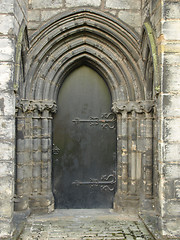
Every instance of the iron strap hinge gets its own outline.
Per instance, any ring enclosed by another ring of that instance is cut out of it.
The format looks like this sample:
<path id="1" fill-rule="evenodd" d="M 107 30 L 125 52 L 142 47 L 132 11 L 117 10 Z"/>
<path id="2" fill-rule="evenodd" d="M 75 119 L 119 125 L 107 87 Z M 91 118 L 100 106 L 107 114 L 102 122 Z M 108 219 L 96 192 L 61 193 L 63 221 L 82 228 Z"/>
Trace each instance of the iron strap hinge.
<path id="1" fill-rule="evenodd" d="M 109 176 L 105 175 L 101 176 L 101 180 L 90 178 L 90 181 L 86 181 L 82 182 L 83 181 L 76 180 L 73 182 L 71 183 L 77 186 L 84 185 L 88 185 L 92 188 L 93 187 L 98 187 L 98 185 L 101 189 L 102 190 L 109 191 L 113 191 L 115 190 L 116 180 L 116 175 L 114 170 L 113 174 L 107 175 Z"/>
<path id="2" fill-rule="evenodd" d="M 115 129 L 116 127 L 116 119 L 114 114 L 112 113 L 106 113 L 102 114 L 101 118 L 95 117 L 90 116 L 89 119 L 82 119 L 78 118 L 78 117 L 71 121 L 74 122 L 76 124 L 82 123 L 86 123 L 87 122 L 91 126 L 101 125 L 102 128 L 106 128 Z"/>

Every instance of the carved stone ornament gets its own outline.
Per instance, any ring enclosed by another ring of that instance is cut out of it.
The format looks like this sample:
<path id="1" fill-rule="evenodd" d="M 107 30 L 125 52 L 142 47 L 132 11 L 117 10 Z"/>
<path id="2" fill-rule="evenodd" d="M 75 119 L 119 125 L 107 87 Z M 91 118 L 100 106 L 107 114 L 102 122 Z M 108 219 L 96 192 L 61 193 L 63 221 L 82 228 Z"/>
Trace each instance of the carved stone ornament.
<path id="1" fill-rule="evenodd" d="M 56 113 L 57 109 L 57 106 L 55 102 L 51 101 L 35 100 L 21 100 L 17 99 L 16 102 L 16 110 L 18 111 L 19 109 L 23 111 L 21 112 L 32 112 L 36 110 L 37 110 L 42 113 L 42 112 L 46 110 L 52 113 Z"/>
<path id="2" fill-rule="evenodd" d="M 138 101 L 120 102 L 114 102 L 113 105 L 112 109 L 114 112 L 115 113 L 130 112 L 135 111 L 137 113 L 148 113 L 152 111 L 155 105 L 155 101 L 151 100 L 147 100 L 143 101 Z"/>

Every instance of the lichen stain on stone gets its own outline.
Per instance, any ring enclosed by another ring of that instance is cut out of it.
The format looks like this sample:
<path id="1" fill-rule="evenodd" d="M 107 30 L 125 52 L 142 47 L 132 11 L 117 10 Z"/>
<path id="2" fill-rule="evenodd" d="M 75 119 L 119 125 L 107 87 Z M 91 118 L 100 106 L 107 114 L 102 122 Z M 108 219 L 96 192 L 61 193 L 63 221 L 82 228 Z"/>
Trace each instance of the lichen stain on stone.
<path id="1" fill-rule="evenodd" d="M 1 124 L 2 128 L 6 128 L 6 123 L 3 123 Z"/>
<path id="2" fill-rule="evenodd" d="M 122 156 L 126 156 L 127 154 L 127 149 L 122 148 Z"/>
<path id="3" fill-rule="evenodd" d="M 0 100 L 0 112 L 3 113 L 4 113 L 4 107 L 5 109 L 4 100 L 2 97 Z"/>

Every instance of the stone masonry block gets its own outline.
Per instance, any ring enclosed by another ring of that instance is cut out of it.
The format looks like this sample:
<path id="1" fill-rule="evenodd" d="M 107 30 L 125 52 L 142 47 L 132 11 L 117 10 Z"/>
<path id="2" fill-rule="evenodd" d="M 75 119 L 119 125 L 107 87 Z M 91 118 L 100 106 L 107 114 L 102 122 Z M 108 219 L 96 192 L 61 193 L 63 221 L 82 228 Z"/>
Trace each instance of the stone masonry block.
<path id="1" fill-rule="evenodd" d="M 176 180 L 174 181 L 175 191 L 175 197 L 178 199 L 180 199 L 180 180 Z"/>
<path id="2" fill-rule="evenodd" d="M 0 90 L 7 90 L 12 89 L 13 85 L 12 80 L 12 64 L 6 63 L 0 63 L 0 74 L 1 78 L 0 83 Z"/>
<path id="3" fill-rule="evenodd" d="M 141 14 L 139 14 L 139 11 L 134 11 L 128 12 L 130 11 L 121 10 L 118 15 L 119 19 L 120 19 L 125 22 L 129 25 L 133 27 L 141 26 Z"/>
<path id="4" fill-rule="evenodd" d="M 19 4 L 18 1 L 15 1 L 14 8 L 14 13 L 19 24 L 20 25 L 21 25 L 23 18 L 24 20 L 24 15 L 22 11 L 22 9 Z"/>
<path id="5" fill-rule="evenodd" d="M 1 192 L 0 197 L 2 199 L 12 199 L 14 195 L 14 184 L 13 177 L 9 176 L 5 176 L 7 177 L 0 177 L 0 194 Z"/>
<path id="6" fill-rule="evenodd" d="M 28 4 L 28 0 L 18 0 L 18 3 L 20 7 L 21 8 L 23 13 L 25 17 L 27 16 L 27 12 Z"/>
<path id="7" fill-rule="evenodd" d="M 166 42 L 163 47 L 164 48 L 164 52 L 171 53 L 179 53 L 180 51 L 180 45 L 179 41 L 175 42 L 177 41 L 174 41 L 170 42 Z"/>
<path id="8" fill-rule="evenodd" d="M 164 53 L 164 63 L 165 65 L 169 65 L 178 66 L 180 61 L 180 53 L 174 53 L 170 52 L 168 53 Z"/>
<path id="9" fill-rule="evenodd" d="M 158 3 L 161 3 L 160 2 L 160 0 L 152 0 L 150 1 L 151 3 L 151 10 L 152 12 L 157 9 Z M 159 5 L 160 5 L 160 4 L 159 4 Z"/>
<path id="10" fill-rule="evenodd" d="M 13 61 L 14 59 L 14 44 L 13 40 L 12 40 L 7 37 L 0 37 L 0 61 Z"/>
<path id="11" fill-rule="evenodd" d="M 6 140 L 4 139 L 8 140 L 16 138 L 15 137 L 15 120 L 14 118 L 4 117 L 0 117 L 0 130 L 1 128 L 0 134 L 0 138 Z"/>
<path id="12" fill-rule="evenodd" d="M 166 235 L 170 237 L 175 236 L 180 236 L 180 227 L 179 229 L 180 223 L 180 219 L 174 218 L 168 219 L 164 218 L 163 221 L 163 235 Z M 178 238 L 172 238 L 175 239 L 180 239 Z"/>
<path id="13" fill-rule="evenodd" d="M 180 18 L 180 6 L 179 1 L 169 2 L 165 1 L 164 8 L 164 18 L 167 19 L 176 19 Z"/>
<path id="14" fill-rule="evenodd" d="M 40 21 L 40 15 L 41 11 L 39 10 L 28 10 L 28 21 Z"/>
<path id="15" fill-rule="evenodd" d="M 178 216 L 179 216 L 180 212 L 180 201 L 176 200 L 177 201 L 172 200 L 170 200 L 166 202 L 165 207 L 165 211 L 168 217 L 169 216 L 175 216 L 173 217 Z"/>
<path id="16" fill-rule="evenodd" d="M 164 161 L 167 162 L 179 162 L 180 158 L 180 144 L 177 142 L 176 144 L 175 142 L 171 143 L 167 142 L 169 143 L 165 143 L 164 146 Z"/>
<path id="17" fill-rule="evenodd" d="M 5 0 L 1 0 L 0 3 L 0 9 L 1 13 L 13 13 L 14 9 L 14 0 L 7 0 L 9 1 Z"/>
<path id="18" fill-rule="evenodd" d="M 11 201 L 7 201 L 7 197 L 3 198 L 4 199 L 0 198 L 0 208 L 1 216 L 3 216 L 5 218 L 10 218 L 12 217 L 13 209 L 13 205 Z"/>
<path id="19" fill-rule="evenodd" d="M 79 1 L 75 0 L 66 0 L 66 5 L 67 7 L 71 7 L 86 6 L 93 6 L 97 7 L 100 6 L 101 2 L 101 0 L 77 0 Z"/>
<path id="20" fill-rule="evenodd" d="M 141 5 L 141 1 L 139 0 L 133 1 L 135 0 L 120 0 L 122 1 L 116 0 L 106 0 L 106 7 L 110 8 L 121 9 L 139 9 L 140 11 Z"/>
<path id="21" fill-rule="evenodd" d="M 180 73 L 180 67 L 175 65 L 171 66 L 173 65 L 166 65 L 165 63 L 164 72 L 164 76 L 163 74 L 164 81 L 163 88 L 163 92 L 169 92 L 174 91 L 172 92 L 180 91 L 180 83 L 179 79 Z"/>
<path id="22" fill-rule="evenodd" d="M 164 175 L 166 179 L 176 179 L 180 178 L 180 165 L 178 164 L 166 164 L 163 168 Z"/>
<path id="23" fill-rule="evenodd" d="M 162 5 L 159 5 L 159 6 L 156 10 L 151 16 L 150 19 L 153 26 L 155 26 L 154 29 L 156 29 L 157 32 L 157 26 L 159 22 L 160 24 L 161 16 L 161 7 L 160 6 Z"/>
<path id="24" fill-rule="evenodd" d="M 11 15 L 7 15 L 3 14 L 1 15 L 0 16 L 0 34 L 9 35 L 7 34 L 12 34 L 13 32 L 14 24 L 13 26 L 14 21 L 14 17 Z"/>
<path id="25" fill-rule="evenodd" d="M 12 231 L 12 227 L 11 218 L 9 221 L 5 220 L 4 221 L 0 219 L 0 239 L 5 240 L 5 239 L 7 240 L 12 238 L 11 235 Z"/>
<path id="26" fill-rule="evenodd" d="M 7 162 L 4 162 L 0 161 L 0 176 L 3 177 L 8 176 L 8 175 L 12 176 L 14 172 L 14 165 L 11 160 L 11 162 L 5 161 Z"/>
<path id="27" fill-rule="evenodd" d="M 37 30 L 37 29 L 41 24 L 41 22 L 32 22 L 34 21 L 28 23 L 28 29 L 30 30 Z M 30 31 L 32 32 L 34 31 Z"/>
<path id="28" fill-rule="evenodd" d="M 38 0 L 32 0 L 31 3 L 31 8 L 33 9 L 37 9 L 50 8 L 54 8 L 54 9 L 62 7 L 62 0 L 45 0 L 47 1 L 41 0 L 36 1 Z"/>
<path id="29" fill-rule="evenodd" d="M 53 10 L 47 9 L 49 10 L 42 10 L 41 13 L 41 21 L 47 21 L 48 20 L 59 13 L 60 12 L 62 12 L 62 10 L 56 9 L 58 10 Z"/>
<path id="30" fill-rule="evenodd" d="M 15 114 L 15 99 L 13 91 L 12 93 L 1 93 L 0 100 L 0 117 L 1 115 L 10 116 Z"/>
<path id="31" fill-rule="evenodd" d="M 180 131 L 180 123 L 179 118 L 175 119 L 168 119 L 164 120 L 164 140 L 167 141 L 179 141 Z M 179 157 L 180 159 L 180 156 Z"/>
<path id="32" fill-rule="evenodd" d="M 180 31 L 177 31 L 177 29 L 180 29 L 180 21 L 168 21 L 164 22 L 164 23 L 162 27 L 162 31 L 164 35 L 165 40 L 180 40 Z"/>
<path id="33" fill-rule="evenodd" d="M 14 159 L 14 149 L 15 151 L 14 147 L 15 149 L 14 143 L 10 142 L 2 142 L 1 140 L 0 145 L 0 150 L 1 148 L 0 154 L 0 158 L 2 162 L 3 160 L 6 161 L 6 160 L 9 161 L 13 159 Z"/>
<path id="34" fill-rule="evenodd" d="M 164 115 L 164 117 L 179 117 L 180 115 L 180 95 L 176 94 L 178 95 L 164 95 L 163 98 L 163 105 L 164 111 L 163 109 Z M 177 133 L 176 134 L 177 136 Z"/>
<path id="35" fill-rule="evenodd" d="M 165 181 L 163 186 L 164 196 L 164 197 L 167 201 L 175 198 L 175 192 L 174 183 L 174 179 L 172 180 L 169 179 Z"/>

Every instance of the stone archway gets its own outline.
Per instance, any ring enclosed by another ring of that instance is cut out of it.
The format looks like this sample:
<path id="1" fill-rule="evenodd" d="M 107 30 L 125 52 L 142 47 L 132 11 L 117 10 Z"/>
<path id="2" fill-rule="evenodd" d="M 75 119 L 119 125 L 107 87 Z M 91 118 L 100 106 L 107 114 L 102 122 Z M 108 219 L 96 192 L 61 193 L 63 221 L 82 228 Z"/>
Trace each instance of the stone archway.
<path id="1" fill-rule="evenodd" d="M 141 69 L 141 62 L 140 39 L 130 28 L 120 21 L 108 15 L 93 9 L 84 8 L 69 12 L 59 15 L 46 24 L 33 35 L 30 42 L 30 46 L 27 57 L 28 60 L 25 67 L 26 75 L 25 80 L 21 85 L 21 90 L 17 104 L 18 113 L 17 118 L 18 139 L 17 150 L 17 196 L 18 198 L 17 209 L 23 210 L 29 207 L 33 210 L 46 211 L 52 211 L 54 207 L 54 203 L 51 182 L 52 138 L 52 121 L 53 115 L 56 111 L 56 102 L 59 90 L 64 80 L 69 73 L 84 63 L 92 68 L 100 74 L 105 80 L 111 92 L 113 104 L 112 108 L 117 116 L 117 190 L 114 204 L 114 208 L 119 209 L 123 209 L 131 206 L 135 209 L 138 209 L 140 199 L 152 198 L 152 114 L 154 105 L 154 101 L 146 97 L 146 87 Z M 143 191 L 139 190 L 143 185 Z"/>

